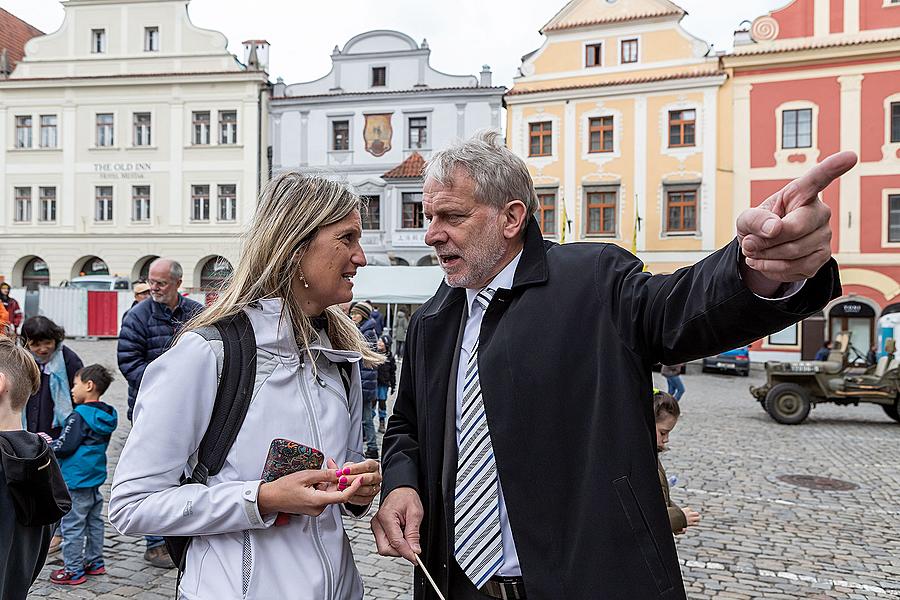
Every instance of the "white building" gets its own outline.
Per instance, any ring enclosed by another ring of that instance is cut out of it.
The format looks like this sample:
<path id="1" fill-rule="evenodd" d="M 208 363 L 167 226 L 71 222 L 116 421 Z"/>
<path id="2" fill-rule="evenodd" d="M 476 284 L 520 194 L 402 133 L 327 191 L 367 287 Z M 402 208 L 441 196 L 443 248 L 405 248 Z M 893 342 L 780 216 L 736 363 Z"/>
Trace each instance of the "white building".
<path id="1" fill-rule="evenodd" d="M 138 278 L 156 256 L 170 256 L 183 263 L 185 288 L 209 287 L 230 268 L 239 255 L 236 235 L 253 213 L 260 183 L 267 177 L 266 147 L 268 86 L 264 62 L 268 48 L 265 43 L 254 45 L 246 67 L 227 51 L 223 34 L 195 27 L 187 15 L 188 0 L 67 0 L 63 24 L 57 32 L 31 39 L 14 72 L 0 83 L 0 272 L 16 286 L 54 285 L 78 275 L 105 273 Z"/>
<path id="2" fill-rule="evenodd" d="M 501 101 L 506 88 L 491 86 L 491 70 L 485 65 L 479 77 L 448 75 L 429 66 L 430 49 L 425 41 L 420 44 L 401 32 L 381 30 L 359 34 L 332 52 L 332 70 L 319 80 L 289 85 L 276 83 L 270 105 L 274 172 L 296 169 L 336 177 L 345 181 L 368 200 L 369 209 L 365 212 L 363 245 L 371 264 L 432 265 L 432 252 L 424 243 L 425 230 L 421 208 L 421 167 L 433 151 L 484 128 L 500 128 Z"/>

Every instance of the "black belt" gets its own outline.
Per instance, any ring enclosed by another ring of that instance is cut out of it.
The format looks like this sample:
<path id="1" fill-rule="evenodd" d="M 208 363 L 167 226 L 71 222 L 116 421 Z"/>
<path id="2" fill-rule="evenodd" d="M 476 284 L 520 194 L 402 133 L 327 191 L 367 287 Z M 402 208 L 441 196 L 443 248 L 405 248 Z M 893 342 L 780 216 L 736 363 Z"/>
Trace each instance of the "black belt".
<path id="1" fill-rule="evenodd" d="M 523 577 L 516 577 L 494 576 L 485 583 L 479 591 L 491 597 L 503 600 L 526 600 L 526 595 Z"/>

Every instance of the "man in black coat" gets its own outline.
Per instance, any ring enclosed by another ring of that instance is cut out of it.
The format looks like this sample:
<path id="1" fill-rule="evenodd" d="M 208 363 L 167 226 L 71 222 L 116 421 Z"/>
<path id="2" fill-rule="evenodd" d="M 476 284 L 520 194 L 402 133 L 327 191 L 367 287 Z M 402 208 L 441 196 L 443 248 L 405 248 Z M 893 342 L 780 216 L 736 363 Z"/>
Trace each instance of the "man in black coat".
<path id="1" fill-rule="evenodd" d="M 204 305 L 180 295 L 179 291 L 182 281 L 183 271 L 179 262 L 166 258 L 158 258 L 151 265 L 147 274 L 151 301 L 138 302 L 124 315 L 117 345 L 117 359 L 119 368 L 128 383 L 128 419 L 131 420 L 136 398 L 145 369 L 153 361 L 169 349 L 174 338 L 187 322 L 203 310 Z M 166 568 L 175 567 L 165 548 L 163 538 L 158 536 L 146 536 L 147 548 L 143 558 L 155 567 Z"/>
<path id="2" fill-rule="evenodd" d="M 840 293 L 837 265 L 830 257 L 829 209 L 816 195 L 856 162 L 851 152 L 833 156 L 759 206 L 739 215 L 737 239 L 699 263 L 669 275 L 650 276 L 636 257 L 613 244 L 557 244 L 544 240 L 532 215 L 538 203 L 527 167 L 490 132 L 436 154 L 427 167 L 422 206 L 430 223 L 425 242 L 434 247 L 446 275 L 445 282 L 411 320 L 397 398 L 384 440 L 382 504 L 371 524 L 380 553 L 414 560 L 418 553 L 446 597 L 455 599 L 524 598 L 544 600 L 686 598 L 657 472 L 651 393 L 651 365 L 680 363 L 740 346 L 783 328 L 816 311 Z M 415 598 L 436 598 L 417 569 Z"/>

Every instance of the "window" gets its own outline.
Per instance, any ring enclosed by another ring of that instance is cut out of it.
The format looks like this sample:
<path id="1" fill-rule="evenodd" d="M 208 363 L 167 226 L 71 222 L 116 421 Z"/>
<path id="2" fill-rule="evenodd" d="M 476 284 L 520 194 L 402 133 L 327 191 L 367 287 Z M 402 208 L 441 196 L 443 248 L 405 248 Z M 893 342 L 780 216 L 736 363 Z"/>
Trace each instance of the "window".
<path id="1" fill-rule="evenodd" d="M 132 186 L 132 220 L 136 222 L 146 222 L 150 221 L 150 186 Z"/>
<path id="2" fill-rule="evenodd" d="M 768 337 L 768 343 L 771 345 L 779 345 L 794 346 L 798 345 L 798 326 L 796 323 L 783 330 L 772 334 Z"/>
<path id="3" fill-rule="evenodd" d="M 585 66 L 588 67 L 602 66 L 602 46 L 601 42 L 596 44 L 590 44 L 585 46 Z"/>
<path id="4" fill-rule="evenodd" d="M 617 224 L 617 202 L 618 190 L 612 189 L 605 190 L 587 190 L 587 223 L 586 234 L 591 235 L 615 235 Z"/>
<path id="5" fill-rule="evenodd" d="M 114 145 L 114 116 L 110 113 L 96 114 L 96 147 L 110 147 Z"/>
<path id="6" fill-rule="evenodd" d="M 209 221 L 209 185 L 192 185 L 191 190 L 192 204 L 191 221 Z"/>
<path id="7" fill-rule="evenodd" d="M 106 53 L 106 33 L 105 29 L 91 29 L 91 53 Z"/>
<path id="8" fill-rule="evenodd" d="M 113 190 L 112 186 L 96 186 L 95 191 L 96 208 L 95 217 L 95 221 L 100 222 L 111 222 L 113 219 Z"/>
<path id="9" fill-rule="evenodd" d="M 427 117 L 410 117 L 408 120 L 408 148 L 427 148 L 427 125 L 428 121 Z"/>
<path id="10" fill-rule="evenodd" d="M 195 145 L 210 145 L 210 111 L 192 111 L 192 143 Z"/>
<path id="11" fill-rule="evenodd" d="M 349 150 L 349 121 L 346 120 L 332 121 L 332 150 Z"/>
<path id="12" fill-rule="evenodd" d="M 219 111 L 220 144 L 237 144 L 237 111 Z"/>
<path id="13" fill-rule="evenodd" d="M 32 219 L 32 191 L 31 187 L 16 187 L 14 191 L 15 201 L 14 222 L 30 222 Z"/>
<path id="14" fill-rule="evenodd" d="M 378 87 L 386 85 L 386 67 L 372 67 L 372 87 Z"/>
<path id="15" fill-rule="evenodd" d="M 900 194 L 888 196 L 888 242 L 895 243 L 900 243 Z"/>
<path id="16" fill-rule="evenodd" d="M 696 216 L 697 210 L 697 190 L 668 190 L 666 194 L 666 232 L 671 233 L 695 232 L 697 228 Z"/>
<path id="17" fill-rule="evenodd" d="M 424 215 L 422 209 L 422 192 L 402 192 L 402 201 L 401 228 L 406 229 L 420 229 L 424 228 Z"/>
<path id="18" fill-rule="evenodd" d="M 782 114 L 782 148 L 787 149 L 808 148 L 812 148 L 812 109 L 799 109 L 795 110 L 784 110 Z"/>
<path id="19" fill-rule="evenodd" d="M 39 197 L 40 205 L 39 220 L 43 222 L 52 222 L 56 221 L 57 210 L 56 187 L 39 187 Z"/>
<path id="20" fill-rule="evenodd" d="M 695 136 L 696 114 L 696 110 L 679 110 L 669 112 L 669 147 L 686 147 L 695 145 Z"/>
<path id="21" fill-rule="evenodd" d="M 144 32 L 144 51 L 153 52 L 159 51 L 159 31 L 158 27 L 145 27 Z"/>
<path id="22" fill-rule="evenodd" d="M 376 195 L 365 195 L 361 197 L 363 201 L 362 214 L 362 230 L 378 230 L 381 228 L 380 221 L 380 196 Z"/>
<path id="23" fill-rule="evenodd" d="M 552 123 L 548 121 L 547 122 L 529 123 L 529 156 L 533 157 L 538 156 L 550 156 L 552 153 Z"/>
<path id="24" fill-rule="evenodd" d="M 236 184 L 220 184 L 218 187 L 218 221 L 236 221 L 237 216 L 236 211 L 237 207 L 236 190 Z"/>
<path id="25" fill-rule="evenodd" d="M 151 127 L 151 113 L 143 113 L 134 113 L 133 117 L 134 123 L 134 135 L 133 146 L 152 146 Z"/>
<path id="26" fill-rule="evenodd" d="M 543 234 L 552 236 L 557 234 L 556 213 L 556 191 L 545 191 L 537 190 L 538 208 L 537 218 Z"/>
<path id="27" fill-rule="evenodd" d="M 890 113 L 891 124 L 890 129 L 891 143 L 900 143 L 900 102 L 893 102 L 890 106 Z"/>
<path id="28" fill-rule="evenodd" d="M 620 59 L 622 64 L 633 63 L 638 63 L 638 40 L 636 39 L 621 40 Z"/>
<path id="29" fill-rule="evenodd" d="M 16 139 L 15 148 L 28 148 L 32 147 L 32 118 L 29 114 L 24 116 L 16 116 Z"/>
<path id="30" fill-rule="evenodd" d="M 40 144 L 42 148 L 56 148 L 58 144 L 57 131 L 57 115 L 40 115 Z"/>
<path id="31" fill-rule="evenodd" d="M 614 119 L 611 115 L 602 117 L 589 119 L 589 153 L 613 152 L 614 148 L 614 129 L 613 131 Z"/>

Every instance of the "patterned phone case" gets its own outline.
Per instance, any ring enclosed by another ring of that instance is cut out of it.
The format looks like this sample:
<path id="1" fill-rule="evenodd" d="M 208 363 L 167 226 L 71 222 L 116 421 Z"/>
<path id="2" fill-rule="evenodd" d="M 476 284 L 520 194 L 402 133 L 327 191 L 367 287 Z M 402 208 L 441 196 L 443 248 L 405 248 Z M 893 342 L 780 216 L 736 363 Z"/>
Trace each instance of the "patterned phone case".
<path id="1" fill-rule="evenodd" d="M 275 438 L 271 443 L 261 477 L 267 483 L 289 474 L 306 469 L 316 470 L 320 469 L 324 461 L 324 454 L 317 449 L 282 438 Z"/>

